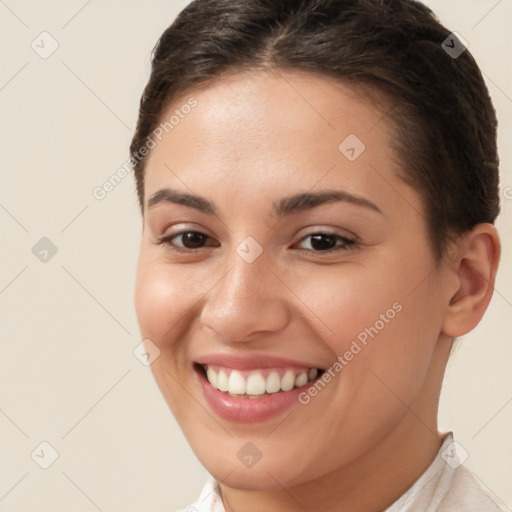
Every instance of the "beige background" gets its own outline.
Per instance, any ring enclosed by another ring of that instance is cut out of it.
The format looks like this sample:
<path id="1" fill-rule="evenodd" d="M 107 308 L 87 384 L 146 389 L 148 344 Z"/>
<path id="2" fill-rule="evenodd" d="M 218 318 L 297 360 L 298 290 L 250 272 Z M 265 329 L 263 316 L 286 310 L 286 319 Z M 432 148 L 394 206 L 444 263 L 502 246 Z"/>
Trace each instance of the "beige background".
<path id="1" fill-rule="evenodd" d="M 171 511 L 194 500 L 206 477 L 163 401 L 149 371 L 132 353 L 140 341 L 132 300 L 140 224 L 131 174 L 100 202 L 91 193 L 125 163 L 142 89 L 148 76 L 150 49 L 186 1 L 55 0 L 51 1 L 0 0 L 0 138 L 1 142 L 0 227 L 1 232 L 0 275 L 1 352 L 0 370 L 0 511 Z M 493 301 L 484 321 L 469 335 L 464 337 L 448 368 L 440 409 L 440 429 L 455 431 L 456 438 L 469 454 L 466 464 L 490 491 L 512 508 L 512 344 L 510 340 L 512 309 L 512 187 L 511 161 L 512 119 L 512 77 L 510 66 L 512 7 L 511 0 L 428 1 L 444 23 L 464 37 L 485 73 L 499 116 L 504 210 L 498 224 L 502 237 L 504 254 Z M 42 237 L 48 237 L 59 251 L 45 263 L 39 260 L 31 250 Z M 31 48 L 32 40 L 40 53 L 51 50 L 51 36 L 37 36 L 46 30 L 60 46 L 45 60 Z M 36 464 L 50 461 L 51 449 L 38 446 L 46 440 L 60 455 L 46 471 Z"/>

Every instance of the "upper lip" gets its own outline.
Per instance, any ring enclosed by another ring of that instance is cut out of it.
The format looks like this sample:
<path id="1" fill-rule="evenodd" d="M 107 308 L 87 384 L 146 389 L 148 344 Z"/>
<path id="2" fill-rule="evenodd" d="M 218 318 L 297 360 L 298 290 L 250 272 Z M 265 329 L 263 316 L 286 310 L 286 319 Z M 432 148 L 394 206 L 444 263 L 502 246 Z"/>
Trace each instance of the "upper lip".
<path id="1" fill-rule="evenodd" d="M 282 357 L 272 356 L 265 354 L 252 354 L 249 356 L 241 356 L 237 355 L 216 353 L 217 354 L 207 354 L 196 359 L 195 362 L 200 365 L 216 365 L 239 370 L 249 370 L 263 368 L 297 367 L 310 368 L 316 368 L 320 369 L 322 368 L 310 362 L 299 361 Z"/>

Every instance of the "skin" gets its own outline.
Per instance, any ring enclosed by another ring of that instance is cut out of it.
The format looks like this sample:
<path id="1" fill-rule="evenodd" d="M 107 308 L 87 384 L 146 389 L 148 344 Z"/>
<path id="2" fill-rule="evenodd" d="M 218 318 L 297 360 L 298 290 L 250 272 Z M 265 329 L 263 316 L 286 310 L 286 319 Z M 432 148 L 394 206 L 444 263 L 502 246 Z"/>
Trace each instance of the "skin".
<path id="1" fill-rule="evenodd" d="M 222 497 L 227 511 L 381 511 L 399 498 L 430 465 L 442 444 L 437 425 L 437 409 L 442 380 L 453 337 L 466 333 L 479 322 L 491 298 L 500 249 L 495 228 L 483 223 L 451 245 L 445 260 L 436 262 L 426 235 L 424 207 L 419 193 L 400 180 L 391 146 L 390 131 L 381 111 L 350 87 L 328 78 L 300 72 L 256 72 L 225 76 L 208 87 L 191 91 L 174 101 L 163 119 L 194 95 L 199 105 L 152 150 L 146 165 L 143 230 L 136 284 L 136 309 L 142 335 L 157 345 L 162 353 L 151 366 L 156 382 L 200 461 L 221 484 Z M 328 368 L 349 349 L 353 340 L 397 302 L 403 307 L 308 405 L 296 404 L 291 411 L 262 422 L 239 424 L 225 420 L 211 410 L 193 376 L 192 363 L 203 354 L 266 354 L 310 362 L 311 366 Z M 272 213 L 272 202 L 291 194 L 329 189 L 343 190 L 373 202 L 381 212 L 342 200 L 280 218 Z M 203 196 L 215 204 L 219 215 L 208 215 L 186 206 L 163 201 L 148 209 L 147 200 L 164 187 Z M 357 245 L 323 256 L 308 236 L 322 231 L 357 240 Z M 173 250 L 173 245 L 183 248 L 183 236 L 158 245 L 158 238 L 185 230 L 206 233 L 204 244 L 184 254 Z M 352 163 L 337 148 L 349 134 L 355 134 L 367 147 Z M 264 249 L 250 265 L 236 253 L 236 247 L 249 235 Z M 254 467 L 246 468 L 236 454 L 249 441 L 263 454 Z"/>

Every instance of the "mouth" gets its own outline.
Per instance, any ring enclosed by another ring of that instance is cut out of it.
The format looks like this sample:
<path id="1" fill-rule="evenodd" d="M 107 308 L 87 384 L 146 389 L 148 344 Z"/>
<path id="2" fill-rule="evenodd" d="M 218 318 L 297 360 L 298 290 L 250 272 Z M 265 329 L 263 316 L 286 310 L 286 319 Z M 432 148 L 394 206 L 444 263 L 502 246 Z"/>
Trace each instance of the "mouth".
<path id="1" fill-rule="evenodd" d="M 210 410 L 218 417 L 230 422 L 245 423 L 259 423 L 283 415 L 290 409 L 301 404 L 299 397 L 312 386 L 320 385 L 319 380 L 328 370 L 312 366 L 295 360 L 262 353 L 253 353 L 249 356 L 216 353 L 204 355 L 193 363 L 193 368 L 196 382 L 199 387 Z"/>
<path id="2" fill-rule="evenodd" d="M 312 367 L 293 367 L 259 368 L 248 370 L 242 370 L 230 368 L 216 364 L 204 364 L 194 363 L 195 369 L 207 382 L 211 388 L 228 396 L 240 399 L 263 399 L 289 392 L 297 388 L 306 387 L 322 376 L 325 370 Z"/>

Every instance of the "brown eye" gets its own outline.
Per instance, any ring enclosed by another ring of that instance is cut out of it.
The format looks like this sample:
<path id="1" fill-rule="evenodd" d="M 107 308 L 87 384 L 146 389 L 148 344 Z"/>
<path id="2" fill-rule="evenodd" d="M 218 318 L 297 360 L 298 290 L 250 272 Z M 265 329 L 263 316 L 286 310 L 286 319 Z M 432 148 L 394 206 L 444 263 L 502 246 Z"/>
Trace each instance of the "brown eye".
<path id="1" fill-rule="evenodd" d="M 327 253 L 345 250 L 356 244 L 355 240 L 352 240 L 333 233 L 313 233 L 305 237 L 300 241 L 310 240 L 309 244 L 312 248 L 301 249 L 308 252 Z"/>
<path id="2" fill-rule="evenodd" d="M 207 241 L 212 239 L 207 235 L 201 232 L 195 231 L 183 231 L 181 232 L 166 236 L 158 240 L 158 244 L 166 245 L 177 250 L 192 250 L 202 248 Z M 174 240 L 181 240 L 181 242 L 175 244 Z"/>
<path id="3" fill-rule="evenodd" d="M 199 232 L 189 231 L 191 232 L 186 232 L 178 234 L 174 238 L 182 236 L 182 243 L 184 247 L 192 249 L 197 248 L 202 246 L 204 242 L 208 239 L 207 235 Z"/>
<path id="4" fill-rule="evenodd" d="M 336 246 L 336 241 L 337 237 L 332 235 L 319 234 L 315 234 L 310 236 L 311 240 L 311 245 L 315 250 L 322 251 L 331 249 Z"/>

